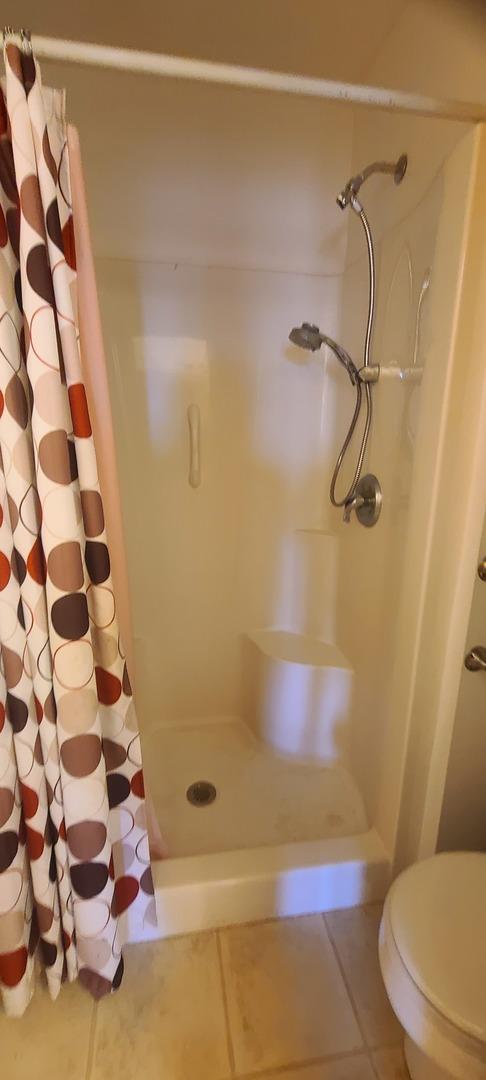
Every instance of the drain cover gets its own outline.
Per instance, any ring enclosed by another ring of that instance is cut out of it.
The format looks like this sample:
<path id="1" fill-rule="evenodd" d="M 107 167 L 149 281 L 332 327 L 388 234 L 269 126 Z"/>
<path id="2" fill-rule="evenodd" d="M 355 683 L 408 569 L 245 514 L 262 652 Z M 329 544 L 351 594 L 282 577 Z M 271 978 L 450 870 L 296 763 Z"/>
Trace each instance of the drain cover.
<path id="1" fill-rule="evenodd" d="M 186 793 L 186 797 L 191 804 L 197 807 L 202 807 L 210 805 L 216 798 L 217 792 L 215 786 L 208 781 L 201 780 L 195 782 L 189 786 Z"/>

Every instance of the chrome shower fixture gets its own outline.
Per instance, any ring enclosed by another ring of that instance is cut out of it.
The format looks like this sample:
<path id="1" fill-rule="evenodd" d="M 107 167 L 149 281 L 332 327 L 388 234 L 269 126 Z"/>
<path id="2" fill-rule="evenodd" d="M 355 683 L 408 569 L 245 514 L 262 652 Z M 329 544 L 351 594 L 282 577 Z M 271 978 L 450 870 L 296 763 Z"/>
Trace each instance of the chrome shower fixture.
<path id="1" fill-rule="evenodd" d="M 363 183 L 372 175 L 377 173 L 393 175 L 395 184 L 400 184 L 404 177 L 408 163 L 408 158 L 406 154 L 402 154 L 395 163 L 381 161 L 375 162 L 366 167 L 362 172 L 351 178 L 343 189 L 338 195 L 336 200 L 339 207 L 344 209 L 357 198 L 358 193 Z M 359 211 L 358 205 L 354 208 Z"/>
<path id="2" fill-rule="evenodd" d="M 346 370 L 353 385 L 358 382 L 360 375 L 352 359 L 343 347 L 339 345 L 332 339 L 321 333 L 320 329 L 315 325 L 304 322 L 300 327 L 294 327 L 289 334 L 289 338 L 293 343 L 302 348 L 313 352 L 319 350 L 323 344 L 328 346 Z"/>
<path id="3" fill-rule="evenodd" d="M 382 498 L 380 484 L 374 475 L 361 476 L 369 438 L 373 415 L 372 384 L 379 380 L 380 366 L 371 363 L 371 344 L 375 312 L 376 274 L 373 238 L 367 216 L 358 197 L 361 186 L 372 175 L 378 173 L 392 174 L 396 185 L 400 184 L 406 172 L 408 161 L 407 154 L 402 154 L 396 163 L 376 161 L 350 179 L 336 199 L 341 210 L 350 205 L 361 221 L 366 239 L 369 274 L 369 297 L 367 323 L 365 332 L 362 367 L 358 367 L 343 347 L 321 332 L 316 325 L 305 322 L 291 330 L 289 337 L 292 342 L 300 347 L 314 352 L 324 344 L 328 346 L 346 370 L 356 393 L 355 406 L 349 429 L 336 462 L 330 485 L 330 501 L 334 507 L 343 507 L 343 520 L 348 523 L 353 509 L 360 523 L 369 526 L 375 524 L 380 514 Z M 336 496 L 336 486 L 346 454 L 360 416 L 363 400 L 363 386 L 366 403 L 365 421 L 353 479 L 347 493 L 341 499 Z"/>

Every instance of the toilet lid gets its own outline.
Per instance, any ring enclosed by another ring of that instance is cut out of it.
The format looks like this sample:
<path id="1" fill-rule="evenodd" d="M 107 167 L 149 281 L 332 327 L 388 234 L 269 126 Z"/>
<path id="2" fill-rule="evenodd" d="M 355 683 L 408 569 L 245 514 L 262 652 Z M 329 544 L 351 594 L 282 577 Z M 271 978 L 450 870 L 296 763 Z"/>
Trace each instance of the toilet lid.
<path id="1" fill-rule="evenodd" d="M 440 854 L 411 866 L 395 882 L 390 891 L 387 904 L 391 929 L 396 946 L 410 975 L 425 997 L 450 1021 L 462 1030 L 486 1043 L 486 854 L 457 852 Z"/>

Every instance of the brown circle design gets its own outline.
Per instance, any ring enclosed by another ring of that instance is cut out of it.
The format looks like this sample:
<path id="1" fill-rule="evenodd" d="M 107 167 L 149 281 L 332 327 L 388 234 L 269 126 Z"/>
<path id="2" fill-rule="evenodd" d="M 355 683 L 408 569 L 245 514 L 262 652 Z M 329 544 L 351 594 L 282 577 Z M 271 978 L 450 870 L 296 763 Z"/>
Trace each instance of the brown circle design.
<path id="1" fill-rule="evenodd" d="M 44 585 L 46 581 L 46 562 L 42 542 L 39 535 L 32 547 L 27 558 L 27 571 L 32 579 L 39 585 Z"/>
<path id="2" fill-rule="evenodd" d="M 40 939 L 40 947 L 44 964 L 47 968 L 51 967 L 56 963 L 57 957 L 57 946 L 52 942 L 47 941 L 42 936 Z"/>
<path id="3" fill-rule="evenodd" d="M 57 201 L 55 198 L 49 206 L 46 213 L 46 225 L 48 234 L 53 243 L 57 246 L 60 251 L 64 254 L 63 247 L 62 234 Z"/>
<path id="4" fill-rule="evenodd" d="M 103 506 L 100 494 L 96 491 L 92 490 L 81 491 L 81 502 L 83 519 L 86 536 L 90 538 L 98 536 L 103 532 L 105 523 L 104 518 Z"/>
<path id="5" fill-rule="evenodd" d="M 6 824 L 10 817 L 15 804 L 15 801 L 13 791 L 7 788 L 0 788 L 0 827 L 2 827 Z"/>
<path id="6" fill-rule="evenodd" d="M 106 886 L 109 877 L 107 864 L 90 861 L 77 864 L 71 867 L 71 880 L 74 888 L 79 897 L 86 900 L 92 899 L 100 894 Z"/>
<path id="7" fill-rule="evenodd" d="M 43 710 L 44 714 L 49 721 L 53 723 L 56 721 L 57 713 L 55 698 L 52 690 L 50 690 L 44 702 Z"/>
<path id="8" fill-rule="evenodd" d="M 138 770 L 133 776 L 131 782 L 131 788 L 132 794 L 141 799 L 145 797 L 144 785 L 143 770 Z"/>
<path id="9" fill-rule="evenodd" d="M 79 778 L 88 776 L 96 770 L 101 759 L 102 749 L 101 741 L 96 734 L 82 734 L 71 738 L 63 742 L 60 752 L 64 767 L 71 776 Z"/>
<path id="10" fill-rule="evenodd" d="M 21 380 L 17 374 L 14 374 L 7 385 L 5 393 L 5 404 L 10 414 L 20 427 L 24 430 L 27 426 L 29 419 L 29 410 L 26 395 Z"/>
<path id="11" fill-rule="evenodd" d="M 131 685 L 128 673 L 127 665 L 128 664 L 124 663 L 123 674 L 123 679 L 122 683 L 123 687 L 123 691 L 126 696 L 130 697 L 132 693 Z"/>
<path id="12" fill-rule="evenodd" d="M 68 390 L 73 426 L 74 435 L 81 438 L 88 438 L 92 433 L 85 389 L 82 384 L 78 383 L 70 386 Z"/>
<path id="13" fill-rule="evenodd" d="M 14 732 L 19 734 L 24 728 L 28 719 L 28 709 L 24 701 L 7 692 L 6 700 L 8 716 Z"/>
<path id="14" fill-rule="evenodd" d="M 10 953 L 0 954 L 0 980 L 6 987 L 14 987 L 20 982 L 24 975 L 26 970 L 28 957 L 28 950 L 24 946 Z"/>
<path id="15" fill-rule="evenodd" d="M 147 868 L 142 875 L 140 881 L 140 885 L 143 891 L 148 895 L 154 895 L 154 888 L 152 875 L 150 867 Z"/>
<path id="16" fill-rule="evenodd" d="M 97 541 L 87 540 L 85 547 L 85 558 L 88 571 L 91 581 L 95 585 L 101 585 L 106 581 L 110 574 L 110 562 L 108 549 L 105 543 Z"/>
<path id="17" fill-rule="evenodd" d="M 83 637 L 89 629 L 89 617 L 86 597 L 84 593 L 74 592 L 60 598 L 54 602 L 51 612 L 52 623 L 57 633 L 63 638 L 73 640 Z"/>
<path id="18" fill-rule="evenodd" d="M 33 230 L 44 240 L 45 235 L 44 219 L 38 177 L 34 174 L 26 176 L 23 181 L 20 190 L 20 200 L 22 213 Z"/>
<path id="19" fill-rule="evenodd" d="M 106 827 L 103 823 L 95 821 L 84 821 L 68 827 L 67 832 L 67 840 L 70 850 L 75 857 L 83 861 L 94 858 L 102 851 L 105 845 L 107 837 Z"/>
<path id="20" fill-rule="evenodd" d="M 40 833 L 29 826 L 26 826 L 26 842 L 30 860 L 33 861 L 40 859 L 44 851 L 44 838 Z"/>
<path id="21" fill-rule="evenodd" d="M 112 904 L 112 913 L 115 917 L 119 915 L 129 907 L 134 901 L 139 891 L 139 882 L 132 876 L 127 875 L 121 877 L 115 882 L 114 889 L 114 894 Z"/>
<path id="22" fill-rule="evenodd" d="M 10 494 L 7 494 L 7 499 L 9 515 L 12 532 L 15 532 L 18 523 L 19 517 L 17 506 Z"/>
<path id="23" fill-rule="evenodd" d="M 8 234 L 13 251 L 17 260 L 19 260 L 20 250 L 20 211 L 19 207 L 10 207 L 7 211 L 6 218 Z"/>
<path id="24" fill-rule="evenodd" d="M 116 703 L 121 695 L 122 687 L 119 679 L 103 668 L 97 666 L 95 670 L 98 698 L 100 702 L 105 705 L 112 705 Z"/>
<path id="25" fill-rule="evenodd" d="M 74 540 L 58 544 L 49 554 L 47 564 L 49 576 L 55 586 L 61 591 L 72 592 L 82 588 L 84 581 L 84 576 L 80 544 Z"/>
<path id="26" fill-rule="evenodd" d="M 108 792 L 109 806 L 113 808 L 118 806 L 127 799 L 130 794 L 130 784 L 127 778 L 121 774 L 113 773 L 109 773 L 106 779 Z"/>
<path id="27" fill-rule="evenodd" d="M 21 783 L 20 788 L 24 817 L 27 819 L 34 817 L 37 812 L 39 805 L 39 798 L 35 791 L 34 791 L 25 784 Z"/>
<path id="28" fill-rule="evenodd" d="M 125 748 L 119 743 L 117 743 L 107 738 L 103 738 L 103 754 L 107 771 L 111 771 L 123 765 L 127 756 Z"/>
<path id="29" fill-rule="evenodd" d="M 36 905 L 36 913 L 41 934 L 45 934 L 49 932 L 53 922 L 54 915 L 52 910 L 38 902 Z"/>
<path id="30" fill-rule="evenodd" d="M 0 873 L 3 873 L 11 864 L 16 856 L 19 844 L 19 838 L 15 831 L 11 830 L 0 833 Z"/>
<path id="31" fill-rule="evenodd" d="M 65 430 L 56 430 L 48 433 L 41 439 L 38 450 L 40 464 L 46 476 L 56 483 L 65 485 L 70 484 L 72 478 L 71 473 L 71 464 L 67 436 Z"/>
<path id="32" fill-rule="evenodd" d="M 26 272 L 29 283 L 34 291 L 53 308 L 55 308 L 55 301 L 51 275 L 46 247 L 44 242 L 31 248 L 27 255 L 26 262 Z"/>
<path id="33" fill-rule="evenodd" d="M 23 674 L 23 666 L 22 657 L 5 645 L 2 648 L 2 655 L 4 668 L 5 678 L 8 689 L 13 689 L 19 682 Z"/>

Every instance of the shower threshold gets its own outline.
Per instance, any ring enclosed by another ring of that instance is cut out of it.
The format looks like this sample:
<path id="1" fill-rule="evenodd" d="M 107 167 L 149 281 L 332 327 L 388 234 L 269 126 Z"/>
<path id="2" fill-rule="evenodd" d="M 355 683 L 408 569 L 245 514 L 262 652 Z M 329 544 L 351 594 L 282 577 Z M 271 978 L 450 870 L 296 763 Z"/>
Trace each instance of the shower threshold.
<path id="1" fill-rule="evenodd" d="M 221 720 L 160 727 L 144 739 L 145 768 L 156 813 L 171 856 L 153 865 L 159 927 L 133 928 L 132 941 L 165 936 L 272 917 L 289 916 L 358 905 L 384 896 L 389 880 L 389 862 L 376 831 L 369 829 L 361 796 L 350 773 L 341 766 L 305 765 L 276 755 L 257 740 L 247 726 L 239 720 Z M 214 786 L 217 795 L 209 803 L 189 802 L 187 792 L 202 782 Z"/>

